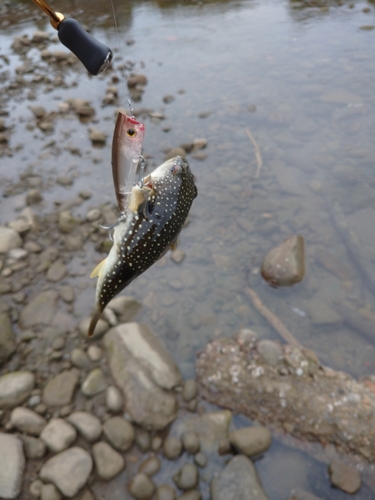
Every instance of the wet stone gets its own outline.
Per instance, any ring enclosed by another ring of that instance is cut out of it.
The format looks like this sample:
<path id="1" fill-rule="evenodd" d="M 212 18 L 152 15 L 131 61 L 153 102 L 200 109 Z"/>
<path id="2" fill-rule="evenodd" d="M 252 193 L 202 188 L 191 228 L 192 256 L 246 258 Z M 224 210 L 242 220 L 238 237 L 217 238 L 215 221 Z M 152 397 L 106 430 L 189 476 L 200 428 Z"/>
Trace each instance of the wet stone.
<path id="1" fill-rule="evenodd" d="M 99 145 L 101 146 L 105 144 L 107 135 L 100 131 L 101 130 L 91 128 L 89 135 L 89 139 L 92 141 L 93 145 Z"/>
<path id="2" fill-rule="evenodd" d="M 30 395 L 34 387 L 35 379 L 34 375 L 30 372 L 24 371 L 16 371 L 0 376 L 0 409 L 14 408 L 16 406 L 24 402 Z"/>
<path id="3" fill-rule="evenodd" d="M 48 383 L 44 389 L 43 394 L 43 402 L 49 406 L 62 406 L 70 404 L 72 400 L 74 393 L 76 387 L 78 383 L 78 376 L 76 372 L 72 370 L 68 371 L 65 371 L 57 375 L 52 379 Z"/>
<path id="4" fill-rule="evenodd" d="M 151 449 L 155 452 L 158 452 L 162 446 L 163 444 L 163 439 L 160 437 L 162 436 L 154 436 L 152 439 L 151 445 Z"/>
<path id="5" fill-rule="evenodd" d="M 67 175 L 62 175 L 58 177 L 57 176 L 56 182 L 61 185 L 64 186 L 71 186 L 73 183 L 73 179 L 71 176 Z"/>
<path id="6" fill-rule="evenodd" d="M 179 489 L 185 491 L 193 489 L 197 487 L 199 479 L 199 475 L 197 467 L 193 464 L 185 464 L 181 469 L 174 477 L 175 482 Z"/>
<path id="7" fill-rule="evenodd" d="M 181 455 L 182 451 L 182 444 L 181 440 L 176 437 L 170 436 L 168 436 L 165 440 L 163 446 L 163 450 L 164 454 L 169 460 L 173 460 L 177 458 Z"/>
<path id="8" fill-rule="evenodd" d="M 228 435 L 228 432 L 232 417 L 232 413 L 228 410 L 222 410 L 224 411 L 208 412 L 191 419 L 185 423 L 185 430 L 192 430 L 196 432 L 200 440 L 202 451 L 212 451 L 216 449 L 221 439 L 227 439 Z"/>
<path id="9" fill-rule="evenodd" d="M 18 248 L 22 246 L 22 240 L 18 233 L 13 229 L 4 227 L 0 227 L 0 254 L 4 253 L 5 254 L 9 252 L 12 248 Z"/>
<path id="10" fill-rule="evenodd" d="M 26 202 L 28 206 L 40 203 L 43 199 L 43 198 L 39 190 L 35 189 L 30 189 L 32 190 L 29 190 L 26 196 Z"/>
<path id="11" fill-rule="evenodd" d="M 104 442 L 99 442 L 94 445 L 92 449 L 96 469 L 98 474 L 101 479 L 108 481 L 117 475 L 125 466 L 125 462 L 122 456 L 116 451 L 108 444 Z"/>
<path id="12" fill-rule="evenodd" d="M 361 477 L 359 471 L 355 468 L 344 463 L 336 461 L 330 463 L 328 470 L 330 478 L 331 484 L 336 487 L 348 494 L 352 494 L 359 490 L 361 486 Z"/>
<path id="13" fill-rule="evenodd" d="M 62 280 L 66 275 L 67 273 L 67 269 L 65 265 L 65 264 L 58 260 L 54 262 L 48 270 L 47 275 L 47 281 L 54 282 L 58 282 Z"/>
<path id="14" fill-rule="evenodd" d="M 196 454 L 200 449 L 200 444 L 198 435 L 193 431 L 186 431 L 181 435 L 183 445 L 185 450 L 190 453 L 192 454 Z"/>
<path id="15" fill-rule="evenodd" d="M 55 291 L 51 290 L 44 292 L 42 292 L 33 298 L 23 309 L 21 313 L 20 320 L 21 327 L 25 329 L 38 325 L 49 325 L 54 318 L 57 305 L 58 295 Z"/>
<path id="16" fill-rule="evenodd" d="M 31 410 L 27 408 L 22 407 L 14 408 L 11 414 L 10 421 L 13 427 L 19 431 L 36 436 L 39 436 L 43 429 L 46 425 L 47 421 L 43 417 Z"/>
<path id="17" fill-rule="evenodd" d="M 156 457 L 150 457 L 143 461 L 140 465 L 138 471 L 143 473 L 147 475 L 148 476 L 152 476 L 154 475 L 160 470 L 161 464 L 160 460 Z"/>
<path id="18" fill-rule="evenodd" d="M 178 248 L 171 253 L 171 258 L 174 262 L 178 264 L 182 262 L 186 255 L 187 254 Z"/>
<path id="19" fill-rule="evenodd" d="M 164 484 L 160 485 L 156 490 L 155 500 L 176 500 L 176 493 L 175 489 L 168 485 Z"/>
<path id="20" fill-rule="evenodd" d="M 106 404 L 109 410 L 113 412 L 113 413 L 117 413 L 121 411 L 123 407 L 123 399 L 121 394 L 118 388 L 114 386 L 109 386 L 106 391 Z"/>
<path id="21" fill-rule="evenodd" d="M 129 490 L 131 494 L 137 500 L 151 500 L 154 494 L 156 489 L 154 484 L 147 475 L 141 473 L 137 473 L 132 480 L 129 485 Z"/>
<path id="22" fill-rule="evenodd" d="M 63 301 L 67 303 L 72 303 L 75 299 L 75 293 L 74 288 L 68 285 L 64 286 L 63 286 L 60 291 L 60 295 Z"/>
<path id="23" fill-rule="evenodd" d="M 107 420 L 106 421 L 103 426 L 103 432 L 106 437 L 111 444 L 117 449 L 121 451 L 125 451 L 129 450 L 132 446 L 134 442 L 135 436 L 135 432 L 133 427 L 128 421 L 121 417 L 114 417 Z"/>
<path id="24" fill-rule="evenodd" d="M 198 392 L 198 387 L 194 379 L 189 379 L 184 382 L 182 394 L 183 399 L 187 402 L 193 399 L 197 396 Z"/>
<path id="25" fill-rule="evenodd" d="M 23 442 L 24 451 L 27 459 L 37 459 L 41 458 L 45 455 L 46 451 L 46 445 L 41 439 L 30 436 L 22 435 L 20 437 Z"/>
<path id="26" fill-rule="evenodd" d="M 90 222 L 93 222 L 99 220 L 101 217 L 101 210 L 99 209 L 92 209 L 87 213 L 86 218 L 86 220 Z"/>
<path id="27" fill-rule="evenodd" d="M 193 490 L 183 493 L 180 497 L 179 495 L 178 500 L 201 500 L 202 496 L 200 492 L 197 490 Z"/>
<path id="28" fill-rule="evenodd" d="M 150 449 L 151 445 L 151 440 L 150 435 L 147 431 L 141 430 L 139 430 L 136 435 L 136 443 L 141 452 L 145 453 Z"/>
<path id="29" fill-rule="evenodd" d="M 0 432 L 0 498 L 7 499 L 17 499 L 22 486 L 22 481 L 25 464 L 25 459 L 22 448 L 22 441 L 17 436 L 3 433 Z"/>
<path id="30" fill-rule="evenodd" d="M 202 468 L 206 466 L 207 464 L 208 459 L 207 455 L 202 452 L 198 452 L 195 456 L 194 459 L 195 463 L 200 467 Z"/>
<path id="31" fill-rule="evenodd" d="M 235 430 L 229 434 L 230 441 L 235 448 L 242 453 L 250 457 L 260 454 L 267 450 L 271 443 L 272 437 L 270 431 L 266 427 L 260 426 L 252 426 Z"/>
<path id="32" fill-rule="evenodd" d="M 16 349 L 16 342 L 13 330 L 11 321 L 7 312 L 0 312 L 0 326 L 1 324 L 0 333 L 0 366 L 13 354 Z M 14 295 L 13 298 L 14 301 Z"/>
<path id="33" fill-rule="evenodd" d="M 39 499 L 40 497 L 42 486 L 43 486 L 43 482 L 39 479 L 37 479 L 30 484 L 29 491 L 30 495 L 35 499 Z"/>
<path id="34" fill-rule="evenodd" d="M 107 385 L 103 372 L 100 368 L 96 368 L 89 373 L 83 382 L 81 387 L 81 391 L 85 396 L 90 397 L 94 396 L 94 395 L 98 394 L 106 389 Z"/>
<path id="35" fill-rule="evenodd" d="M 120 296 L 116 297 L 109 302 L 108 307 L 113 310 L 116 314 L 120 323 L 126 323 L 132 321 L 138 313 L 142 307 L 141 303 L 132 297 Z"/>
<path id="36" fill-rule="evenodd" d="M 232 453 L 232 448 L 231 443 L 229 439 L 224 438 L 220 440 L 218 444 L 218 451 L 219 455 L 223 455 Z"/>
<path id="37" fill-rule="evenodd" d="M 71 351 L 70 356 L 70 360 L 72 364 L 73 365 L 79 368 L 80 368 L 84 369 L 89 367 L 91 363 L 86 353 L 83 349 L 77 348 L 76 348 Z"/>
<path id="38" fill-rule="evenodd" d="M 88 357 L 89 357 L 91 361 L 95 362 L 99 361 L 102 357 L 103 356 L 103 352 L 102 349 L 95 345 L 90 345 L 87 351 Z"/>
<path id="39" fill-rule="evenodd" d="M 262 277 L 272 286 L 289 286 L 299 282 L 303 279 L 305 272 L 305 261 L 304 240 L 302 236 L 298 235 L 294 235 L 285 239 L 282 244 L 272 249 L 265 257 L 262 263 L 261 270 Z"/>
<path id="40" fill-rule="evenodd" d="M 100 420 L 94 415 L 88 412 L 81 411 L 77 411 L 72 413 L 68 416 L 67 421 L 74 426 L 77 430 L 87 441 L 92 442 L 96 441 L 100 436 L 102 432 L 102 426 Z"/>
<path id="41" fill-rule="evenodd" d="M 61 494 L 53 484 L 44 484 L 41 489 L 41 491 L 40 500 L 59 500 L 63 499 Z"/>
<path id="42" fill-rule="evenodd" d="M 57 453 L 62 451 L 69 447 L 76 439 L 76 431 L 74 427 L 68 423 L 63 419 L 59 418 L 55 418 L 50 420 L 47 425 L 42 432 L 40 436 L 43 441 L 52 452 Z"/>
<path id="43" fill-rule="evenodd" d="M 40 471 L 40 477 L 43 481 L 53 483 L 62 492 L 64 496 L 71 497 L 75 495 L 86 483 L 92 470 L 92 458 L 88 452 L 79 447 L 72 447 L 50 458 L 42 467 Z"/>

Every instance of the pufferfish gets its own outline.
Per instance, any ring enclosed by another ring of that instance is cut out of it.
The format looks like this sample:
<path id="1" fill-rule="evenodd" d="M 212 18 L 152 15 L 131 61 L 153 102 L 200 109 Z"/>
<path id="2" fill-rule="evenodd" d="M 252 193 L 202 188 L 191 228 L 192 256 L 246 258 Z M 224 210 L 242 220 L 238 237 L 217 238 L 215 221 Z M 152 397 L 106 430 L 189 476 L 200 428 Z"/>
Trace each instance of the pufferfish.
<path id="1" fill-rule="evenodd" d="M 115 226 L 113 238 L 114 242 L 108 256 L 95 268 L 90 277 L 98 277 L 95 308 L 88 330 L 88 335 L 92 337 L 96 325 L 104 309 L 109 302 L 113 298 L 166 253 L 175 242 L 187 217 L 193 201 L 197 194 L 197 188 L 194 181 L 194 177 L 185 158 L 177 156 L 159 166 L 132 189 L 129 205 L 126 212 L 126 217 Z"/>

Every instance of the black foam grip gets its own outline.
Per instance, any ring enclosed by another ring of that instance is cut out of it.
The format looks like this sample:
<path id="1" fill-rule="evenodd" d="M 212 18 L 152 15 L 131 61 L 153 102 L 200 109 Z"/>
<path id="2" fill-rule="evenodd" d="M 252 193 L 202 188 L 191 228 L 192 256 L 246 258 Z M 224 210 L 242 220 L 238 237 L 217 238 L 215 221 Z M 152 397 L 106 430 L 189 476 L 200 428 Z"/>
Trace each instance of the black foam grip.
<path id="1" fill-rule="evenodd" d="M 112 52 L 108 47 L 94 38 L 74 19 L 69 18 L 63 20 L 58 27 L 58 36 L 62 44 L 64 45 L 77 56 L 89 72 L 93 75 L 97 75 L 100 71 L 106 61 L 111 61 L 112 57 Z"/>

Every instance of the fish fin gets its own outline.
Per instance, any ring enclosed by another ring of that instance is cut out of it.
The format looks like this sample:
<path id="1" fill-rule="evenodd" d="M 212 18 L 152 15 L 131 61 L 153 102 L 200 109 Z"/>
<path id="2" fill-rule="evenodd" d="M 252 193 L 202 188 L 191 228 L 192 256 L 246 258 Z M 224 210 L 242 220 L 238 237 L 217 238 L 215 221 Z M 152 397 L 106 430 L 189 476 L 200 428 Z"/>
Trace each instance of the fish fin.
<path id="1" fill-rule="evenodd" d="M 173 251 L 177 249 L 178 245 L 178 239 L 176 238 L 170 245 L 170 249 Z"/>
<path id="2" fill-rule="evenodd" d="M 105 259 L 98 264 L 91 273 L 90 276 L 90 278 L 94 278 L 95 277 L 100 276 L 100 274 L 105 263 L 107 259 L 106 257 Z"/>
<path id="3" fill-rule="evenodd" d="M 94 333 L 95 328 L 100 318 L 101 314 L 102 313 L 96 310 L 93 314 L 89 325 L 88 332 L 88 337 L 92 337 Z"/>

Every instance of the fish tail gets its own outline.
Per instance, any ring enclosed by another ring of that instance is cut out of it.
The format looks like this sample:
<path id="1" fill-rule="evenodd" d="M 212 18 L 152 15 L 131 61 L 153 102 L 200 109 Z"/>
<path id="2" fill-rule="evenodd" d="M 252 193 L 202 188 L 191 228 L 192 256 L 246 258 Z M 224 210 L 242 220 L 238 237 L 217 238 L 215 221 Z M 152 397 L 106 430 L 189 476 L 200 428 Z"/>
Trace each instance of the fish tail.
<path id="1" fill-rule="evenodd" d="M 101 311 L 96 310 L 93 314 L 91 318 L 91 319 L 88 330 L 88 337 L 92 337 L 94 333 L 95 328 L 99 320 L 101 315 Z"/>

